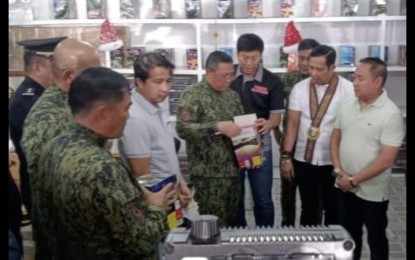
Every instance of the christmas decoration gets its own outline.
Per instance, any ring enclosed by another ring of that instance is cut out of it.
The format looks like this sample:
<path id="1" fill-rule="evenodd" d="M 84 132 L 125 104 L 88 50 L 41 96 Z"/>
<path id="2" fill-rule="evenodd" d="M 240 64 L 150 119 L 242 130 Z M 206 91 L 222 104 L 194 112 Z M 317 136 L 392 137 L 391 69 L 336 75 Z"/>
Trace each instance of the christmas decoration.
<path id="1" fill-rule="evenodd" d="M 284 46 L 282 49 L 284 53 L 288 54 L 287 70 L 288 72 L 293 71 L 297 69 L 297 59 L 298 45 L 301 40 L 302 40 L 301 36 L 299 32 L 296 28 L 293 21 L 290 21 L 287 25 L 285 29 Z"/>
<path id="2" fill-rule="evenodd" d="M 284 44 L 283 51 L 288 54 L 297 52 L 298 45 L 301 40 L 302 40 L 301 36 L 299 32 L 296 28 L 293 21 L 290 21 L 287 25 L 285 29 Z"/>
<path id="3" fill-rule="evenodd" d="M 98 48 L 98 50 L 103 51 L 110 51 L 118 49 L 122 47 L 123 45 L 123 41 L 119 38 L 115 29 L 108 19 L 107 20 L 106 18 L 101 27 L 100 38 L 100 44 Z"/>

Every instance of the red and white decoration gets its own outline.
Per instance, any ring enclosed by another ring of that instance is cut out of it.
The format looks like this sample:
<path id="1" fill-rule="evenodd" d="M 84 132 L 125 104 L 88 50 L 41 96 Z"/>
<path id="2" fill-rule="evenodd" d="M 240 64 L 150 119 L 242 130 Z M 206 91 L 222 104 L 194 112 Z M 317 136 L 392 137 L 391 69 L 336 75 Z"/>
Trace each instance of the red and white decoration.
<path id="1" fill-rule="evenodd" d="M 293 21 L 290 21 L 287 25 L 285 29 L 284 45 L 283 50 L 284 53 L 288 54 L 287 70 L 288 72 L 295 71 L 297 68 L 297 60 L 298 46 L 301 40 L 302 40 L 301 36 L 299 32 L 295 26 Z"/>
<path id="2" fill-rule="evenodd" d="M 303 39 L 302 38 L 299 32 L 295 26 L 293 21 L 290 21 L 287 25 L 285 29 L 284 43 L 283 52 L 287 54 L 294 53 L 295 53 L 299 50 L 297 50 L 299 42 Z"/>
<path id="3" fill-rule="evenodd" d="M 103 51 L 110 51 L 118 49 L 123 46 L 123 41 L 119 38 L 115 29 L 108 19 L 107 20 L 106 18 L 101 27 L 100 38 L 100 44 L 98 48 L 98 50 Z"/>

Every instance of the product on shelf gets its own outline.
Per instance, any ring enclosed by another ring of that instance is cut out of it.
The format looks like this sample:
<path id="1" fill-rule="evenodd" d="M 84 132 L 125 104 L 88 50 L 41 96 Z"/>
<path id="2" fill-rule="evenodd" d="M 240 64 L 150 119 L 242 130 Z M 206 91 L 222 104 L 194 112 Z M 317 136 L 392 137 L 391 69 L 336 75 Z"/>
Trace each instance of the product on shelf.
<path id="1" fill-rule="evenodd" d="M 196 77 L 189 75 L 183 75 L 177 76 L 179 75 L 174 75 L 172 79 L 172 86 L 170 91 L 169 100 L 169 110 L 171 115 L 176 115 L 177 111 L 177 103 L 183 90 L 188 86 L 194 84 L 196 81 Z"/>
<path id="2" fill-rule="evenodd" d="M 248 17 L 251 18 L 255 18 L 262 17 L 262 0 L 247 0 L 248 13 Z"/>
<path id="3" fill-rule="evenodd" d="M 138 57 L 138 56 L 142 54 L 146 51 L 145 47 L 129 47 L 131 48 L 127 48 L 125 52 L 125 60 L 124 67 L 129 69 L 133 68 L 134 63 Z"/>
<path id="4" fill-rule="evenodd" d="M 190 69 L 194 70 L 197 69 L 198 65 L 197 49 L 195 48 L 188 48 L 190 49 L 186 49 L 186 60 L 187 68 Z"/>
<path id="5" fill-rule="evenodd" d="M 233 0 L 216 0 L 217 14 L 219 19 L 220 18 L 233 18 Z"/>
<path id="6" fill-rule="evenodd" d="M 156 52 L 160 54 L 170 61 L 170 62 L 174 64 L 175 63 L 174 60 L 174 49 L 172 48 L 158 48 L 154 50 Z"/>
<path id="7" fill-rule="evenodd" d="M 356 16 L 358 11 L 358 5 L 359 7 L 358 0 L 342 0 L 341 11 L 341 15 L 344 16 Z"/>
<path id="8" fill-rule="evenodd" d="M 399 51 L 399 65 L 404 66 L 406 66 L 406 45 L 399 45 L 398 49 Z"/>
<path id="9" fill-rule="evenodd" d="M 103 1 L 101 0 L 86 0 L 87 2 L 87 18 L 90 19 L 100 19 L 104 18 L 103 15 Z"/>
<path id="10" fill-rule="evenodd" d="M 201 4 L 200 0 L 185 0 L 185 14 L 186 18 L 201 18 Z"/>
<path id="11" fill-rule="evenodd" d="M 110 58 L 111 68 L 116 69 L 120 69 L 124 67 L 124 61 L 123 48 L 121 48 L 114 50 L 110 51 Z"/>
<path id="12" fill-rule="evenodd" d="M 387 15 L 387 0 L 371 0 L 371 14 L 374 16 L 383 15 Z"/>
<path id="13" fill-rule="evenodd" d="M 386 63 L 388 62 L 388 46 L 385 46 L 384 49 L 384 60 L 381 56 L 381 46 L 379 45 L 373 45 L 369 46 L 369 57 L 373 57 L 381 59 Z"/>
<path id="14" fill-rule="evenodd" d="M 340 56 L 339 54 L 340 62 L 340 66 L 355 66 L 355 47 L 350 45 L 346 46 L 340 46 Z"/>
<path id="15" fill-rule="evenodd" d="M 233 59 L 233 48 L 227 47 L 222 47 L 220 48 L 219 49 L 219 50 L 227 54 Z"/>
<path id="16" fill-rule="evenodd" d="M 400 15 L 406 15 L 406 0 L 400 0 Z"/>
<path id="17" fill-rule="evenodd" d="M 287 18 L 296 16 L 294 14 L 294 10 L 295 0 L 281 0 L 280 3 L 280 17 Z"/>
<path id="18" fill-rule="evenodd" d="M 312 0 L 311 7 L 311 13 L 313 17 L 323 17 L 327 16 L 327 0 Z"/>
<path id="19" fill-rule="evenodd" d="M 76 6 L 74 2 L 75 1 L 67 0 L 54 0 L 53 2 L 54 18 L 57 19 L 75 19 L 76 17 Z"/>
<path id="20" fill-rule="evenodd" d="M 169 0 L 153 0 L 153 14 L 154 18 L 170 18 L 171 12 L 170 8 L 170 4 Z"/>
<path id="21" fill-rule="evenodd" d="M 123 19 L 133 19 L 137 18 L 137 17 L 138 9 L 137 11 L 138 5 L 138 0 L 120 0 L 120 18 Z"/>
<path id="22" fill-rule="evenodd" d="M 34 20 L 33 10 L 31 6 L 30 5 L 14 4 L 9 7 L 9 22 L 30 22 Z"/>

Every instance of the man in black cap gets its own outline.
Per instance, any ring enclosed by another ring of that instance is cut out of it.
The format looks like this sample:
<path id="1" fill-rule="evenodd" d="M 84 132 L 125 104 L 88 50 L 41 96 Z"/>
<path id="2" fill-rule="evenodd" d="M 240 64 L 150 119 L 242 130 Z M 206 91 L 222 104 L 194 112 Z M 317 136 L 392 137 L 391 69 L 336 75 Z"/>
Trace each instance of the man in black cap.
<path id="1" fill-rule="evenodd" d="M 44 91 L 52 82 L 52 68 L 50 59 L 57 44 L 68 37 L 57 37 L 53 38 L 24 40 L 17 43 L 25 48 L 23 57 L 24 61 L 24 65 L 25 77 L 23 81 L 16 90 L 9 105 L 9 120 L 10 136 L 14 144 L 16 153 L 20 162 L 20 168 L 19 170 L 21 186 L 22 201 L 28 213 L 25 219 L 30 219 L 31 205 L 31 196 L 29 178 L 27 171 L 27 163 L 20 145 L 20 141 L 22 136 L 23 124 L 28 113 L 33 105 Z"/>

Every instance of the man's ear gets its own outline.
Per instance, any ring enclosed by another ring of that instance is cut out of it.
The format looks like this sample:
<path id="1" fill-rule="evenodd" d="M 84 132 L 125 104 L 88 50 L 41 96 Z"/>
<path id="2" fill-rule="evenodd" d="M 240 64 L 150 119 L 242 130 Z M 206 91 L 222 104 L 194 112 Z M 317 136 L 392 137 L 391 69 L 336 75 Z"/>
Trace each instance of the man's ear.
<path id="1" fill-rule="evenodd" d="M 108 105 L 105 105 L 107 104 L 101 102 L 97 102 L 97 103 L 93 105 L 92 112 L 94 116 L 96 123 L 103 122 L 107 119 L 109 110 Z"/>
<path id="2" fill-rule="evenodd" d="M 143 81 L 139 78 L 135 78 L 135 86 L 140 89 L 142 89 L 144 86 L 144 81 Z"/>
<path id="3" fill-rule="evenodd" d="M 70 82 L 76 77 L 76 74 L 74 70 L 72 69 L 67 69 L 63 72 L 63 76 L 62 74 L 64 80 Z"/>

